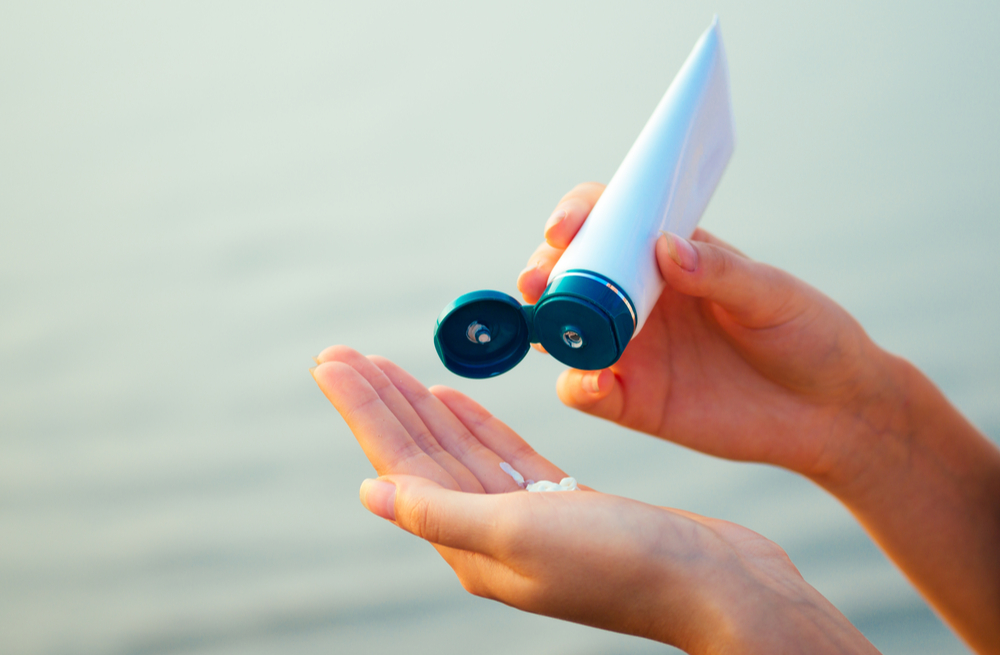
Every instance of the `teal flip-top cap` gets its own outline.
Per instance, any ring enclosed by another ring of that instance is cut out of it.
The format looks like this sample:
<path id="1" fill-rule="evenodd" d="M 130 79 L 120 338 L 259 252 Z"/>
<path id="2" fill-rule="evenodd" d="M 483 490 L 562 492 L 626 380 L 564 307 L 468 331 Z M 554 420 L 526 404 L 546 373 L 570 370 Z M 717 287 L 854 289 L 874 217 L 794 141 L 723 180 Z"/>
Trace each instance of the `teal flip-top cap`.
<path id="1" fill-rule="evenodd" d="M 571 270 L 559 276 L 549 284 L 536 305 L 522 305 L 509 295 L 495 291 L 478 291 L 463 295 L 448 305 L 438 317 L 434 338 L 435 348 L 444 365 L 455 374 L 470 378 L 485 378 L 502 374 L 517 365 L 525 357 L 531 342 L 539 342 L 558 361 L 578 369 L 596 370 L 608 367 L 620 358 L 635 331 L 637 317 L 630 298 L 612 282 L 591 271 Z"/>
<path id="2" fill-rule="evenodd" d="M 486 378 L 502 374 L 517 365 L 524 357 L 530 347 L 531 333 L 530 306 L 523 307 L 517 300 L 506 294 L 495 291 L 476 291 L 461 296 L 444 308 L 437 320 L 434 337 L 435 348 L 444 365 L 455 374 L 470 378 Z"/>
<path id="3" fill-rule="evenodd" d="M 610 366 L 620 358 L 635 331 L 637 318 L 630 298 L 612 282 L 591 271 L 571 270 L 562 274 L 550 283 L 534 308 L 532 329 L 536 338 L 549 353 L 561 362 L 577 369 L 598 370 Z"/>

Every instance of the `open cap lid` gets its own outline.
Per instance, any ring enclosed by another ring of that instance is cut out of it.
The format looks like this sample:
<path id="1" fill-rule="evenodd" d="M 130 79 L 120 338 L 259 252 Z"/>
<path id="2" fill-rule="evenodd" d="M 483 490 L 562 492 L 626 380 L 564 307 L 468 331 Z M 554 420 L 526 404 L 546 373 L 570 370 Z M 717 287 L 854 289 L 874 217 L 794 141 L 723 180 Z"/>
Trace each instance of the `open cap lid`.
<path id="1" fill-rule="evenodd" d="M 434 342 L 438 355 L 449 370 L 466 378 L 486 378 L 502 374 L 517 365 L 525 356 L 530 346 L 531 336 L 531 317 L 527 315 L 534 307 L 521 305 L 517 300 L 502 292 L 485 290 L 464 294 L 444 308 L 438 318 L 435 329 Z"/>

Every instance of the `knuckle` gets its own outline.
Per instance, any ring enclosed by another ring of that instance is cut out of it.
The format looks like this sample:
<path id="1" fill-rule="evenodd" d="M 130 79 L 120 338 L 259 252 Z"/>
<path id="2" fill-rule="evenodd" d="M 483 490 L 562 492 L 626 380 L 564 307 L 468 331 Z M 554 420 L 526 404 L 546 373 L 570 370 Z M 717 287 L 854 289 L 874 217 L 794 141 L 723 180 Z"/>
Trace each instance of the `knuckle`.
<path id="1" fill-rule="evenodd" d="M 713 264 L 713 274 L 718 277 L 722 278 L 730 276 L 733 271 L 733 265 L 734 263 L 729 255 L 720 249 L 712 247 L 710 251 L 714 254 L 712 258 Z"/>
<path id="2" fill-rule="evenodd" d="M 512 458 L 519 461 L 530 461 L 538 456 L 536 451 L 530 444 L 525 441 L 522 441 L 516 445 L 513 451 Z"/>
<path id="3" fill-rule="evenodd" d="M 422 497 L 417 497 L 408 503 L 405 510 L 406 526 L 408 530 L 417 536 L 433 543 L 438 543 L 439 531 L 437 524 L 433 519 L 429 499 Z"/>
<path id="4" fill-rule="evenodd" d="M 454 444 L 460 458 L 464 458 L 472 454 L 481 453 L 486 451 L 485 447 L 479 441 L 470 431 L 464 429 L 456 431 L 452 436 L 454 437 Z"/>

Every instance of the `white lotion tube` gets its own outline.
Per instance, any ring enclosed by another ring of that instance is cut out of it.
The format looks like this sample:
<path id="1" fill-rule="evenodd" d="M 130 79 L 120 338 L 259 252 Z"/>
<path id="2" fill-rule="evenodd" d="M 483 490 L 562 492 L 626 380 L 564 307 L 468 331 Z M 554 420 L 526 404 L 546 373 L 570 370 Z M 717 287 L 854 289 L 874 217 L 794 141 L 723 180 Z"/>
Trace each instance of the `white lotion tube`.
<path id="1" fill-rule="evenodd" d="M 655 243 L 661 230 L 688 238 L 696 227 L 722 175 L 734 149 L 734 131 L 730 97 L 728 66 L 716 15 L 709 29 L 702 35 L 572 243 L 558 261 L 549 278 L 549 284 L 572 271 L 592 272 L 614 284 L 631 300 L 635 311 L 635 335 L 641 328 L 665 286 L 655 260 Z"/>
<path id="2" fill-rule="evenodd" d="M 716 17 L 692 51 L 587 219 L 552 271 L 546 288 L 536 304 L 523 306 L 515 299 L 496 291 L 479 291 L 463 295 L 444 308 L 435 327 L 435 347 L 445 366 L 459 375 L 475 378 L 491 377 L 507 371 L 521 361 L 532 342 L 538 342 L 558 361 L 578 369 L 597 370 L 610 366 L 621 357 L 627 345 L 643 325 L 665 286 L 655 261 L 655 244 L 661 230 L 689 237 L 694 230 L 732 154 L 734 143 L 727 62 Z"/>

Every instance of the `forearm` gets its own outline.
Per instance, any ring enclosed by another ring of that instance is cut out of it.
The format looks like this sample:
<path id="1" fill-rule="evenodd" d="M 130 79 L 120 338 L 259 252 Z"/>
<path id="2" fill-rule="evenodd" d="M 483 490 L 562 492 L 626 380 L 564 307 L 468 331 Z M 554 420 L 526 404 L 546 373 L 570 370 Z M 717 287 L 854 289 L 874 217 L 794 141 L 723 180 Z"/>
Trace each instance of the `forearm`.
<path id="1" fill-rule="evenodd" d="M 845 466 L 840 476 L 817 480 L 848 507 L 869 533 L 944 618 L 978 652 L 1000 654 L 1000 451 L 963 417 L 919 370 L 899 358 L 884 356 L 891 377 L 882 394 L 883 410 L 870 412 L 852 441 L 856 455 L 850 466 Z"/>

